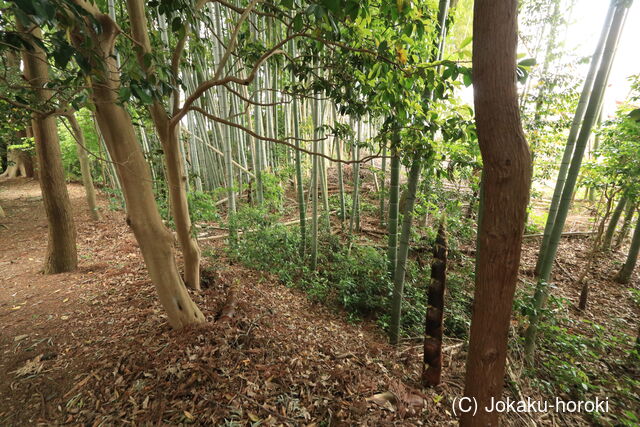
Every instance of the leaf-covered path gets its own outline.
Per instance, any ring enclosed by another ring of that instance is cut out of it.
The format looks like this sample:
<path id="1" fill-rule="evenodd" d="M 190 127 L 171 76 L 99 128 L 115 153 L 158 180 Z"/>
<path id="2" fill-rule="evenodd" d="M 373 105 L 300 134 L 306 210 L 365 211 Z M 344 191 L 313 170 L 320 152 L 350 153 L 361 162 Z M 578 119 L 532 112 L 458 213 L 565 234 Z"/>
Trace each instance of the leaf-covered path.
<path id="1" fill-rule="evenodd" d="M 312 425 L 324 420 L 349 424 L 397 422 L 404 425 L 453 421 L 443 403 L 434 404 L 435 390 L 430 397 L 412 388 L 419 347 L 415 346 L 394 350 L 384 344 L 384 338 L 372 328 L 347 323 L 342 316 L 309 301 L 304 295 L 275 283 L 269 277 L 222 260 L 210 269 L 210 286 L 194 297 L 211 323 L 198 329 L 173 331 L 168 326 L 122 212 L 109 211 L 102 199 L 103 220 L 93 224 L 85 211 L 82 186 L 69 185 L 78 227 L 80 269 L 75 273 L 45 276 L 40 273 L 46 241 L 46 224 L 36 181 L 18 179 L 1 183 L 1 197 L 8 216 L 0 233 L 3 246 L 0 261 L 2 272 L 0 291 L 0 424 L 68 423 L 119 424 L 123 422 L 216 424 L 234 420 L 241 425 L 262 420 L 265 424 Z M 239 302 L 236 316 L 228 323 L 214 322 L 232 285 L 237 289 Z M 449 387 L 460 394 L 460 378 L 451 379 Z M 372 400 L 367 398 L 389 391 L 393 393 Z"/>
<path id="2" fill-rule="evenodd" d="M 310 301 L 303 293 L 283 286 L 273 277 L 238 265 L 226 259 L 220 245 L 202 248 L 217 256 L 204 275 L 209 284 L 202 293 L 192 295 L 209 322 L 203 327 L 178 331 L 170 330 L 122 211 L 109 211 L 107 199 L 100 199 L 104 219 L 96 223 L 90 221 L 81 185 L 68 185 L 78 226 L 79 270 L 73 273 L 46 276 L 41 274 L 47 231 L 38 183 L 32 180 L 17 179 L 0 182 L 0 199 L 8 216 L 0 221 L 0 321 L 0 425 L 67 424 L 105 425 L 138 424 L 257 425 L 400 425 L 456 425 L 451 401 L 462 394 L 466 349 L 461 341 L 446 339 L 443 384 L 435 389 L 421 390 L 418 384 L 422 344 L 418 341 L 406 341 L 394 350 L 374 324 L 350 324 L 344 315 Z M 574 319 L 581 317 L 634 333 L 639 312 L 630 297 L 629 286 L 615 285 L 609 277 L 625 254 L 617 253 L 594 268 L 591 302 L 586 315 L 572 309 L 566 314 Z M 564 239 L 555 278 L 558 294 L 576 302 L 579 293 L 568 276 L 578 276 L 588 249 L 587 239 Z M 544 398 L 526 377 L 516 351 L 510 355 L 505 396 Z M 580 415 L 557 416 L 551 413 L 503 417 L 504 425 L 587 424 Z M 537 243 L 530 239 L 524 249 L 521 282 L 530 281 Z M 228 322 L 216 322 L 232 287 L 238 296 L 236 315 Z M 514 335 L 523 326 L 514 321 Z M 637 273 L 630 287 L 638 287 Z"/>

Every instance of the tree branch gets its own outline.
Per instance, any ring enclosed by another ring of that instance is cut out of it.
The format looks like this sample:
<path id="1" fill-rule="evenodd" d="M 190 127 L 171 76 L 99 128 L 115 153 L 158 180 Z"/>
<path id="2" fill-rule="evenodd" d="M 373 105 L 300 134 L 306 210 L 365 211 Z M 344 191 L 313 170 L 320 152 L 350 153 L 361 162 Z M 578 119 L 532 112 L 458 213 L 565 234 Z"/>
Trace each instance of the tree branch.
<path id="1" fill-rule="evenodd" d="M 189 110 L 199 112 L 211 120 L 242 130 L 255 138 L 264 141 L 273 142 L 287 146 L 295 150 L 314 156 L 319 156 L 335 163 L 349 164 L 364 163 L 373 159 L 385 157 L 378 154 L 369 156 L 366 156 L 359 160 L 347 160 L 337 159 L 322 153 L 315 152 L 301 148 L 285 140 L 263 136 L 244 126 L 216 116 L 197 106 L 192 106 Z M 324 138 L 320 139 L 312 140 L 297 139 L 301 141 L 311 142 L 316 141 L 324 141 L 328 138 Z M 294 138 L 286 138 L 289 139 L 296 139 Z"/>

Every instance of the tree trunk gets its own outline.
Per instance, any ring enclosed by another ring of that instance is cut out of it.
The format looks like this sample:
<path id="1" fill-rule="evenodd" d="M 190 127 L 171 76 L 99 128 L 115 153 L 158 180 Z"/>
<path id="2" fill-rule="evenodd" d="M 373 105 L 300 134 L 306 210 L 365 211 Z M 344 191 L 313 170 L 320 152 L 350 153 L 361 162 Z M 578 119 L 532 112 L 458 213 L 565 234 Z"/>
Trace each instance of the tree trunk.
<path id="1" fill-rule="evenodd" d="M 113 47 L 119 29 L 109 16 L 100 12 L 93 6 L 81 0 L 74 1 L 89 12 L 102 28 L 98 34 L 92 31 L 85 37 L 90 37 L 98 44 L 88 53 L 88 57 L 97 56 L 101 62 L 91 75 L 91 84 L 96 111 L 96 117 L 122 186 L 127 208 L 127 222 L 131 227 L 138 242 L 152 281 L 156 288 L 161 302 L 167 313 L 169 323 L 175 328 L 205 321 L 204 316 L 191 299 L 181 278 L 174 257 L 172 233 L 164 226 L 155 202 L 149 166 L 136 139 L 135 131 L 131 118 L 125 109 L 119 105 L 117 96 L 120 85 L 119 71 L 113 56 Z M 82 50 L 83 42 L 81 34 L 74 34 L 76 47 Z"/>
<path id="2" fill-rule="evenodd" d="M 301 257 L 304 257 L 306 250 L 306 209 L 304 195 L 304 189 L 301 154 L 300 150 L 295 150 L 294 156 L 295 160 L 296 187 L 299 215 L 300 223 L 299 227 L 300 231 L 300 247 L 299 252 Z M 299 116 L 298 99 L 294 94 L 292 102 L 293 128 L 296 148 L 300 148 L 300 141 Z M 295 57 L 295 44 L 292 43 L 292 56 Z"/>
<path id="3" fill-rule="evenodd" d="M 397 150 L 398 138 L 396 133 L 392 142 L 391 153 L 389 201 L 388 228 L 388 269 L 390 277 L 393 279 L 395 272 L 397 261 L 398 216 L 399 214 L 399 189 L 400 167 L 400 158 Z"/>
<path id="4" fill-rule="evenodd" d="M 71 126 L 76 142 L 77 154 L 79 159 L 81 170 L 81 174 L 87 202 L 91 216 L 94 221 L 98 221 L 100 218 L 99 212 L 96 201 L 96 196 L 89 162 L 84 134 L 73 112 L 69 112 L 66 116 Z"/>
<path id="5" fill-rule="evenodd" d="M 549 290 L 548 285 L 562 232 L 569 210 L 586 146 L 601 103 L 619 38 L 628 9 L 629 4 L 625 2 L 619 2 L 616 7 L 605 46 L 601 64 L 595 79 L 593 92 L 590 98 L 580 132 L 577 139 L 575 148 L 558 207 L 557 213 L 549 239 L 548 246 L 541 264 L 533 302 L 534 308 L 530 317 L 530 324 L 526 332 L 525 341 L 525 355 L 528 361 L 532 363 L 539 317 L 537 313 L 545 306 Z"/>
<path id="6" fill-rule="evenodd" d="M 306 209 L 304 195 L 304 187 L 302 169 L 301 151 L 295 150 L 294 156 L 295 160 L 296 180 L 296 186 L 298 206 L 300 223 L 299 227 L 300 231 L 300 247 L 299 252 L 301 257 L 303 257 L 306 251 Z M 300 145 L 300 139 L 298 101 L 297 97 L 293 96 L 293 119 L 295 143 L 297 149 Z"/>
<path id="7" fill-rule="evenodd" d="M 183 165 L 180 149 L 179 132 L 179 124 L 173 126 L 169 123 L 170 119 L 164 107 L 159 101 L 155 100 L 149 109 L 163 148 L 167 174 L 167 183 L 170 199 L 170 206 L 176 229 L 176 233 L 182 250 L 184 262 L 184 276 L 185 284 L 193 289 L 200 290 L 200 261 L 201 253 L 192 226 L 190 217 L 186 190 L 187 178 Z M 145 54 L 151 54 L 151 46 L 147 29 L 147 23 L 144 8 L 144 3 L 140 0 L 127 0 L 127 8 L 130 16 L 131 28 L 133 39 L 137 41 L 141 48 L 137 50 L 137 56 L 140 67 L 148 74 L 153 72 L 145 62 Z M 179 96 L 175 92 L 174 97 Z"/>
<path id="8" fill-rule="evenodd" d="M 594 234 L 591 251 L 590 252 L 587 259 L 587 263 L 576 283 L 576 285 L 581 285 L 581 292 L 578 306 L 579 310 L 585 310 L 587 306 L 589 291 L 589 281 L 585 279 L 589 273 L 602 245 L 601 243 L 604 232 L 604 226 L 609 216 L 611 209 L 612 200 L 608 198 L 606 205 L 604 214 Z"/>
<path id="9" fill-rule="evenodd" d="M 2 174 L 0 174 L 0 178 L 10 178 L 8 179 L 19 177 L 33 177 L 34 173 L 34 167 L 32 158 L 28 153 L 20 150 L 13 149 L 8 151 L 7 156 L 8 165 Z"/>
<path id="10" fill-rule="evenodd" d="M 621 215 L 624 209 L 627 202 L 627 198 L 623 196 L 618 202 L 613 212 L 609 223 L 606 229 L 603 240 L 602 245 L 602 250 L 607 251 L 610 249 L 612 240 L 618 223 Z"/>
<path id="11" fill-rule="evenodd" d="M 606 17 L 603 26 L 598 44 L 591 59 L 590 67 L 584 83 L 583 89 L 580 96 L 567 141 L 560 166 L 545 226 L 543 239 L 539 251 L 535 271 L 536 275 L 539 276 L 541 265 L 547 252 L 560 201 L 574 149 L 576 140 L 591 94 L 595 78 L 602 56 L 602 54 L 609 30 L 613 13 L 615 9 L 615 0 L 612 0 Z"/>
<path id="12" fill-rule="evenodd" d="M 597 133 L 594 138 L 593 145 L 590 150 L 590 158 L 594 158 L 595 153 L 598 151 L 600 143 L 600 133 Z M 590 202 L 595 202 L 595 197 L 596 189 L 593 187 L 588 187 L 587 197 Z M 600 128 L 603 120 L 603 110 L 602 106 L 601 106 L 596 125 L 598 129 Z"/>
<path id="13" fill-rule="evenodd" d="M 401 309 L 408 251 L 413 217 L 413 212 L 422 163 L 423 159 L 416 153 L 409 172 L 407 190 L 402 195 L 400 202 L 400 210 L 403 214 L 403 220 L 399 246 L 397 252 L 397 257 L 393 279 L 394 283 L 391 306 L 390 334 L 390 342 L 394 345 L 398 343 L 401 323 Z M 442 58 L 446 31 L 446 22 L 449 4 L 449 0 L 440 0 L 439 5 L 436 45 L 433 51 L 433 59 L 438 60 Z M 423 97 L 426 111 L 433 97 L 433 92 L 427 91 Z M 435 135 L 431 134 L 432 141 Z"/>
<path id="14" fill-rule="evenodd" d="M 401 321 L 401 310 L 406 269 L 406 263 L 408 254 L 414 206 L 418 182 L 420 177 L 421 165 L 420 158 L 413 161 L 409 174 L 406 204 L 406 209 L 403 218 L 402 227 L 398 249 L 396 266 L 393 278 L 394 284 L 391 306 L 390 330 L 389 332 L 391 344 L 396 345 L 399 340 Z"/>
<path id="15" fill-rule="evenodd" d="M 336 155 L 338 160 L 337 166 L 337 172 L 338 186 L 339 196 L 340 214 L 339 216 L 343 228 L 344 226 L 344 221 L 346 217 L 346 213 L 345 192 L 344 185 L 343 166 L 341 162 L 342 158 L 342 143 L 338 137 L 335 140 Z"/>
<path id="16" fill-rule="evenodd" d="M 440 224 L 433 251 L 433 260 L 431 266 L 431 279 L 428 291 L 428 301 L 425 322 L 424 352 L 423 357 L 422 384 L 425 388 L 440 384 L 442 367 L 442 348 L 443 328 L 444 300 L 446 284 L 447 252 L 446 221 L 443 217 Z"/>
<path id="17" fill-rule="evenodd" d="M 529 149 L 522 130 L 518 105 L 516 81 L 517 2 L 509 0 L 476 0 L 474 7 L 473 40 L 473 73 L 474 97 L 477 131 L 483 163 L 481 212 L 478 227 L 478 252 L 476 258 L 475 290 L 465 384 L 465 396 L 476 400 L 477 413 L 463 413 L 460 422 L 463 426 L 498 426 L 498 413 L 485 411 L 492 399 L 499 399 L 502 394 L 509 326 L 520 261 L 521 247 L 531 174 Z"/>
<path id="18" fill-rule="evenodd" d="M 635 213 L 636 207 L 635 202 L 630 200 L 627 204 L 626 207 L 625 215 L 623 220 L 623 224 L 614 245 L 614 250 L 618 250 L 623 242 L 627 237 L 634 213 Z"/>
<path id="19" fill-rule="evenodd" d="M 167 173 L 167 182 L 171 203 L 171 209 L 176 228 L 176 232 L 182 251 L 184 263 L 184 281 L 187 286 L 196 290 L 200 290 L 200 260 L 201 254 L 195 234 L 192 229 L 192 225 L 189 213 L 186 186 L 187 177 L 181 161 L 177 128 L 170 128 L 169 132 L 168 143 L 163 144 Z"/>
<path id="20" fill-rule="evenodd" d="M 76 230 L 70 201 L 66 185 L 55 116 L 34 113 L 32 117 L 32 125 L 35 139 L 39 170 L 39 179 L 48 226 L 48 238 L 47 253 L 44 268 L 45 275 L 71 271 L 77 269 Z M 32 87 L 39 102 L 46 103 L 51 98 L 52 92 L 44 87 L 49 80 L 49 73 L 47 59 L 44 52 L 37 44 L 33 44 L 33 51 L 23 51 L 24 70 L 26 78 Z M 41 38 L 41 30 L 35 27 L 30 30 L 33 37 Z"/>
<path id="21" fill-rule="evenodd" d="M 386 146 L 383 147 L 382 156 L 381 180 L 380 187 L 380 198 L 379 205 L 380 203 L 379 212 L 380 226 L 385 226 L 385 201 L 386 193 L 385 195 L 386 174 L 386 170 L 387 150 Z"/>
<path id="22" fill-rule="evenodd" d="M 351 235 L 355 231 L 360 231 L 360 200 L 359 202 L 360 194 L 360 165 L 359 161 L 361 130 L 362 127 L 361 118 L 358 118 L 357 133 L 355 141 L 352 148 L 352 157 L 354 162 L 352 167 L 353 175 L 353 187 L 352 200 L 350 224 L 349 231 Z"/>
<path id="23" fill-rule="evenodd" d="M 311 269 L 315 271 L 317 267 L 318 249 L 318 191 L 319 165 L 318 156 L 314 154 L 312 157 L 311 186 L 311 192 L 310 190 L 312 212 L 311 223 Z M 317 129 L 318 115 L 318 103 L 313 101 L 312 112 L 313 134 L 314 138 L 313 145 L 313 152 L 318 153 Z"/>
<path id="24" fill-rule="evenodd" d="M 640 247 L 640 216 L 639 216 L 637 224 L 633 234 L 632 240 L 626 262 L 621 269 L 614 278 L 615 281 L 622 284 L 628 284 L 636 264 Z"/>
<path id="25" fill-rule="evenodd" d="M 33 160 L 30 154 L 21 150 L 9 150 L 8 146 L 12 145 L 10 140 L 4 139 L 0 144 L 0 149 L 2 156 L 2 165 L 0 167 L 3 171 L 0 178 L 15 178 L 19 176 L 26 177 L 33 177 L 34 171 Z M 3 52 L 5 55 L 5 72 L 10 73 L 20 74 L 20 59 L 17 53 L 8 48 Z M 28 128 L 18 131 L 16 136 L 19 141 L 29 136 Z"/>

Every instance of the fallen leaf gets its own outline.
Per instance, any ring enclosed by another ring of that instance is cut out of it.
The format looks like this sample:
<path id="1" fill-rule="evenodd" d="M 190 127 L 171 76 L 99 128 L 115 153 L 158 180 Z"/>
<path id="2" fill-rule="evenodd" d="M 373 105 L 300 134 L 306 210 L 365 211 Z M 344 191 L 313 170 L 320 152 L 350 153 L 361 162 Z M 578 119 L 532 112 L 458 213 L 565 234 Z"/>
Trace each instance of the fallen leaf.
<path id="1" fill-rule="evenodd" d="M 384 392 L 376 394 L 366 399 L 366 401 L 371 402 L 388 409 L 394 411 L 395 409 L 394 405 L 398 404 L 398 399 L 396 395 L 389 391 Z"/>
<path id="2" fill-rule="evenodd" d="M 41 359 L 42 355 L 39 355 L 34 358 L 27 361 L 24 366 L 14 371 L 18 377 L 31 375 L 39 373 L 43 369 L 43 364 L 41 363 Z"/>

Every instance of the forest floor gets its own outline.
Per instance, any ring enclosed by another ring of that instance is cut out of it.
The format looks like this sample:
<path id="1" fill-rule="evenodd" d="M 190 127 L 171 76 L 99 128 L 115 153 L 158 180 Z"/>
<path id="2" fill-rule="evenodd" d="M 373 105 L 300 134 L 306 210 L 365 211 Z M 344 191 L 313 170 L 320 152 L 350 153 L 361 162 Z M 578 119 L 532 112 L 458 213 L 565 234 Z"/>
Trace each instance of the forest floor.
<path id="1" fill-rule="evenodd" d="M 137 245 L 121 211 L 109 210 L 107 198 L 100 197 L 103 217 L 99 222 L 90 221 L 81 185 L 68 185 L 78 232 L 79 267 L 77 272 L 45 276 L 41 273 L 46 249 L 47 229 L 38 182 L 27 179 L 0 181 L 0 198 L 7 217 L 0 219 L 0 332 L 0 425 L 69 424 L 97 425 L 146 424 L 253 425 L 456 425 L 451 401 L 462 395 L 466 350 L 460 340 L 445 339 L 445 365 L 442 385 L 426 391 L 418 385 L 422 345 L 416 340 L 393 349 L 373 322 L 351 323 L 344 314 L 310 301 L 303 292 L 282 286 L 272 276 L 241 266 L 227 259 L 219 259 L 207 277 L 209 283 L 202 293 L 192 296 L 210 322 L 202 326 L 179 331 L 171 331 L 147 275 Z M 599 261 L 592 279 L 591 302 L 586 316 L 606 325 L 612 319 L 632 336 L 637 328 L 638 308 L 629 297 L 629 287 L 638 288 L 638 275 L 634 273 L 632 285 L 620 286 L 609 279 L 625 255 L 615 253 Z M 585 262 L 588 239 L 563 239 L 556 271 L 557 293 L 576 303 L 580 291 L 571 285 Z M 581 415 L 519 414 L 502 418 L 506 425 L 572 425 L 589 424 Z M 506 396 L 520 395 L 543 399 L 539 390 L 530 386 L 516 363 L 512 363 L 508 377 L 519 386 L 506 388 Z M 215 321 L 232 286 L 236 289 L 239 301 L 235 317 L 225 325 Z M 538 239 L 525 240 L 522 270 L 522 282 L 530 281 Z M 207 244 L 221 245 L 221 239 Z M 581 316 L 575 309 L 569 315 Z"/>

